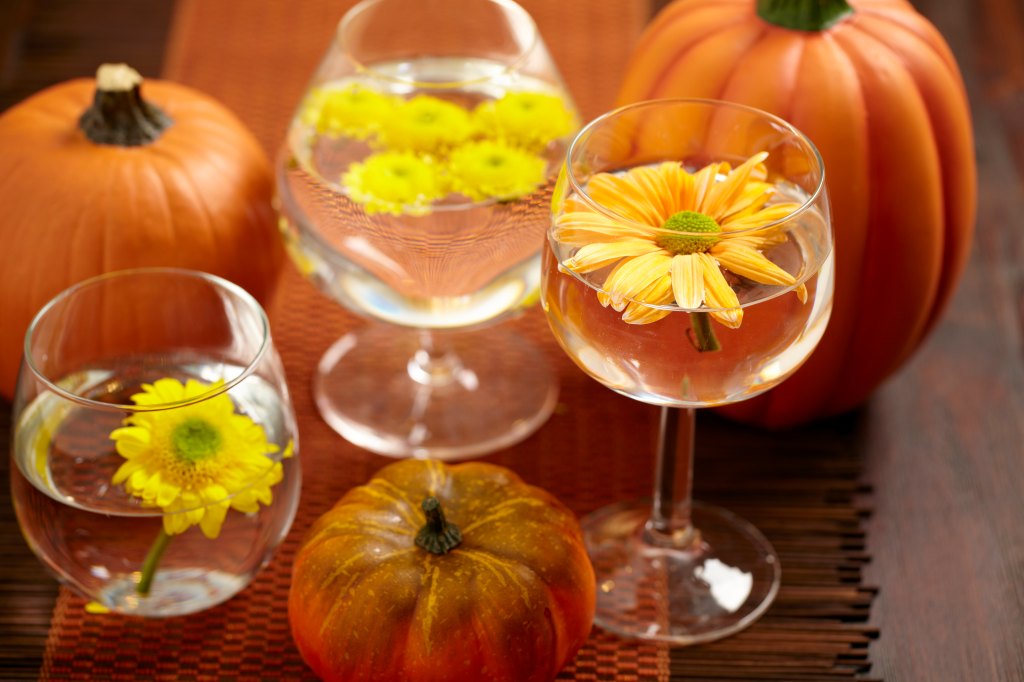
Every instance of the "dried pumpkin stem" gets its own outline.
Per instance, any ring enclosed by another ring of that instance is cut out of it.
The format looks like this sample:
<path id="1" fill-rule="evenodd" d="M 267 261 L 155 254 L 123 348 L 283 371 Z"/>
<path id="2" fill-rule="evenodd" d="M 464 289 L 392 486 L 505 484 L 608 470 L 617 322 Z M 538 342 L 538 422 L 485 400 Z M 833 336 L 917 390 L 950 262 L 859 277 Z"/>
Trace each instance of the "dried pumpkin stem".
<path id="1" fill-rule="evenodd" d="M 79 126 L 88 139 L 97 144 L 129 147 L 146 145 L 156 141 L 174 121 L 158 107 L 144 100 L 141 95 L 142 79 L 138 72 L 123 64 L 105 64 L 97 71 L 96 90 L 93 103 L 80 117 Z"/>
<path id="2" fill-rule="evenodd" d="M 162 527 L 160 532 L 146 556 L 143 564 L 141 577 L 136 589 L 136 593 L 142 596 L 147 596 L 151 589 L 153 579 L 160 561 L 172 538 Z"/>
<path id="3" fill-rule="evenodd" d="M 445 554 L 456 547 L 462 540 L 461 531 L 453 524 L 447 521 L 438 499 L 431 496 L 423 500 L 422 508 L 426 516 L 426 523 L 419 531 L 415 539 L 415 544 L 422 549 L 437 555 Z"/>
<path id="4" fill-rule="evenodd" d="M 695 312 L 690 314 L 692 326 L 691 331 L 690 340 L 696 350 L 700 352 L 708 352 L 719 351 L 721 347 L 712 327 L 710 314 L 705 312 Z"/>

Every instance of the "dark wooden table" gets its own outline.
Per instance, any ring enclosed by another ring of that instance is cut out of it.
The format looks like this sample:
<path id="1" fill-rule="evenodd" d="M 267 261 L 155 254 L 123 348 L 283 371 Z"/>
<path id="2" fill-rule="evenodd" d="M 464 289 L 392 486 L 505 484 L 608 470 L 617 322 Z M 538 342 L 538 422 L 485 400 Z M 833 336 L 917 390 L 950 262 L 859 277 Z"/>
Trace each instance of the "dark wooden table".
<path id="1" fill-rule="evenodd" d="M 871 648 L 872 675 L 886 680 L 1024 680 L 1024 318 L 1024 0 L 913 0 L 947 38 L 961 66 L 973 108 L 980 175 L 980 202 L 976 237 L 970 263 L 945 318 L 911 362 L 882 388 L 862 411 L 836 421 L 837 438 L 853 429 L 859 436 L 846 444 L 863 462 L 866 480 L 874 489 L 874 514 L 868 524 L 869 582 L 881 588 L 871 616 L 882 635 Z M 128 58 L 145 73 L 158 73 L 173 1 L 93 0 L 4 0 L 0 5 L 0 110 L 49 83 L 87 74 L 102 60 Z M 26 548 L 15 525 L 5 481 L 0 491 L 0 679 L 32 678 L 39 667 L 57 587 Z M 0 443 L 9 437 L 9 405 L 0 404 Z M 6 477 L 7 461 L 0 457 L 0 476 Z M 701 438 L 713 447 L 714 430 Z"/>

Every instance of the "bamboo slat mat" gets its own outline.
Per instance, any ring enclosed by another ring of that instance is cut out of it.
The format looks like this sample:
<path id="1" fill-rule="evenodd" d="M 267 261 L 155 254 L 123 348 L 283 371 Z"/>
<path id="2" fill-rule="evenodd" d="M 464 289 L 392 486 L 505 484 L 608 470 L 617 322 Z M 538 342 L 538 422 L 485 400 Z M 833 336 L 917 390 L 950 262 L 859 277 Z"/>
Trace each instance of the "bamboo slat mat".
<path id="1" fill-rule="evenodd" d="M 560 679 L 603 680 L 860 680 L 868 668 L 868 641 L 878 633 L 865 625 L 874 591 L 862 585 L 861 568 L 866 561 L 859 463 L 844 444 L 856 435 L 856 424 L 842 421 L 788 435 L 759 433 L 702 413 L 698 429 L 697 494 L 704 500 L 721 503 L 757 524 L 781 552 L 784 582 L 775 605 L 755 627 L 722 642 L 685 649 L 625 642 L 596 630 Z M 42 675 L 43 680 L 311 680 L 289 636 L 286 609 L 289 569 L 296 547 L 310 524 L 350 487 L 363 482 L 390 460 L 364 452 L 337 437 L 318 417 L 310 394 L 310 376 L 320 356 L 332 342 L 361 322 L 342 310 L 289 269 L 271 316 L 276 343 L 283 357 L 300 426 L 304 480 L 303 496 L 295 526 L 273 561 L 241 595 L 201 615 L 157 621 L 84 613 L 84 600 L 62 588 L 53 617 Z M 210 93 L 235 110 L 272 154 L 288 118 L 348 2 L 271 0 L 179 0 L 163 75 Z M 610 502 L 649 494 L 657 410 L 612 393 L 584 376 L 556 347 L 536 309 L 507 325 L 544 349 L 561 376 L 560 405 L 547 425 L 526 441 L 486 459 L 514 469 L 528 481 L 548 489 L 581 515 Z M 532 13 L 585 118 L 609 109 L 629 52 L 647 16 L 647 4 L 632 0 L 534 0 L 521 3 Z"/>

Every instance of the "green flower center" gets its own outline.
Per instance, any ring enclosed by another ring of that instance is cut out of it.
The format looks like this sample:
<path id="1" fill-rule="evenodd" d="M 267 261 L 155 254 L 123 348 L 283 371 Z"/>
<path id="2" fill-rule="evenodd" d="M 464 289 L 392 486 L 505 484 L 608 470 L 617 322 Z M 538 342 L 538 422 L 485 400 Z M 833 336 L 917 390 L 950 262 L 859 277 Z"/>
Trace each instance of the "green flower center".
<path id="1" fill-rule="evenodd" d="M 171 441 L 176 454 L 183 460 L 190 462 L 198 462 L 216 454 L 221 444 L 221 436 L 217 429 L 202 419 L 193 418 L 185 421 L 174 428 L 171 434 Z"/>
<path id="2" fill-rule="evenodd" d="M 656 240 L 657 245 L 670 252 L 679 255 L 686 255 L 706 251 L 719 242 L 721 229 L 714 219 L 705 214 L 692 211 L 682 211 L 671 215 L 661 228 L 687 234 L 673 235 L 659 235 Z"/>

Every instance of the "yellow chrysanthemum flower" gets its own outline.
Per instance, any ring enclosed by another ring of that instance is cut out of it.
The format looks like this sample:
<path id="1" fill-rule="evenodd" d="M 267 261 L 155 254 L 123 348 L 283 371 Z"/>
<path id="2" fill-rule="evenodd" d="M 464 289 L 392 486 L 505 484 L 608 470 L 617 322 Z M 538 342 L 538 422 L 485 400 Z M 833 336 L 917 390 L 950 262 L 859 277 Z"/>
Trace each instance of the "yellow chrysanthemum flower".
<path id="1" fill-rule="evenodd" d="M 474 112 L 478 125 L 486 134 L 505 140 L 511 144 L 534 150 L 542 148 L 551 141 L 570 134 L 575 126 L 575 118 L 562 99 L 551 94 L 532 92 L 518 92 L 508 94 L 497 100 L 479 105 Z"/>
<path id="2" fill-rule="evenodd" d="M 473 131 L 470 114 L 460 106 L 428 95 L 418 95 L 391 110 L 383 120 L 378 137 L 380 144 L 391 150 L 409 151 L 425 154 L 441 154 L 468 139 Z"/>
<path id="3" fill-rule="evenodd" d="M 561 265 L 580 274 L 614 266 L 602 285 L 601 303 L 623 313 L 623 321 L 642 325 L 664 318 L 671 310 L 643 306 L 673 304 L 690 311 L 707 304 L 714 319 L 733 329 L 741 325 L 743 313 L 737 296 L 722 273 L 722 268 L 759 283 L 790 286 L 796 283 L 793 276 L 767 259 L 762 250 L 786 241 L 779 229 L 754 230 L 790 215 L 799 205 L 791 202 L 766 205 L 775 191 L 773 185 L 764 181 L 766 152 L 760 152 L 733 170 L 727 163 L 713 163 L 692 174 L 675 162 L 635 168 L 620 174 L 599 173 L 590 179 L 586 194 L 614 215 L 604 214 L 583 201 L 573 200 L 556 220 L 554 239 L 579 249 Z M 803 284 L 795 290 L 802 301 L 807 297 Z"/>
<path id="4" fill-rule="evenodd" d="M 368 214 L 379 213 L 422 215 L 429 212 L 431 203 L 445 195 L 447 190 L 436 164 L 430 158 L 422 158 L 410 152 L 389 151 L 371 155 L 361 162 L 351 164 L 342 178 L 342 183 L 351 199 L 362 205 Z"/>
<path id="5" fill-rule="evenodd" d="M 380 93 L 359 84 L 351 84 L 343 88 L 319 88 L 312 90 L 303 105 L 300 118 L 304 124 L 314 127 L 320 134 L 331 136 L 345 136 L 357 139 L 367 139 L 377 132 L 382 121 L 388 117 L 391 111 L 400 106 L 402 102 L 400 98 Z"/>
<path id="6" fill-rule="evenodd" d="M 232 399 L 225 393 L 193 403 L 189 402 L 219 388 L 223 381 L 209 385 L 190 379 L 184 384 L 174 378 L 165 378 L 143 386 L 143 391 L 130 397 L 140 407 L 173 406 L 166 409 L 140 410 L 125 419 L 124 426 L 113 431 L 110 437 L 116 442 L 116 451 L 126 460 L 114 474 L 112 482 L 116 485 L 124 484 L 126 491 L 150 507 L 163 509 L 163 530 L 170 537 L 198 524 L 205 537 L 218 538 L 226 513 L 232 508 L 244 513 L 257 513 L 260 504 L 269 505 L 273 499 L 271 487 L 283 479 L 282 463 L 268 456 L 280 449 L 268 441 L 264 429 L 245 415 L 236 413 Z M 291 456 L 290 446 L 282 456 Z"/>
<path id="7" fill-rule="evenodd" d="M 488 199 L 509 200 L 528 194 L 538 187 L 545 179 L 546 161 L 539 157 L 509 145 L 502 141 L 484 140 L 463 145 L 452 152 L 448 164 L 448 172 L 452 189 L 477 201 Z"/>

